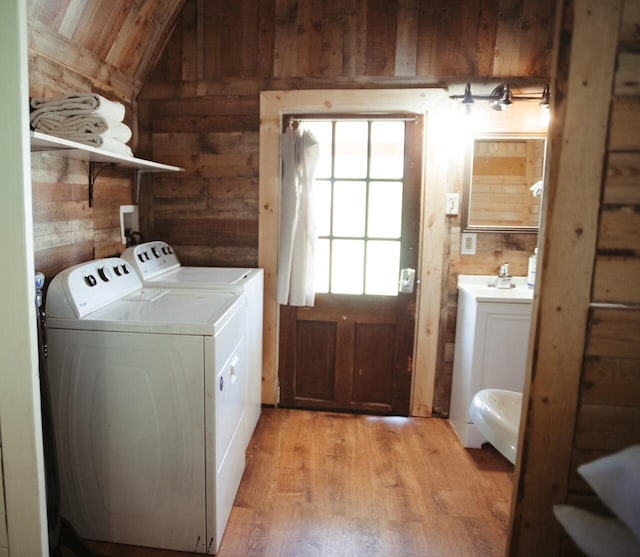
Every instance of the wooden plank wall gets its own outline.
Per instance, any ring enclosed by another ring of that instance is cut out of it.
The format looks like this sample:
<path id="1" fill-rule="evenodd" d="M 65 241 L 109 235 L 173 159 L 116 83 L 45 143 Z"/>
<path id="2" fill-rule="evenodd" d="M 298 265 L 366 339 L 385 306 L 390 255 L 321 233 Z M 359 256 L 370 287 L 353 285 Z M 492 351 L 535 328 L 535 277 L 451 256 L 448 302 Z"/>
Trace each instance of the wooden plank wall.
<path id="1" fill-rule="evenodd" d="M 461 218 L 446 216 L 448 233 L 445 242 L 445 268 L 437 358 L 438 364 L 434 391 L 433 410 L 434 415 L 444 417 L 448 416 L 455 344 L 457 305 L 457 278 L 459 274 L 496 274 L 500 264 L 508 263 L 512 276 L 526 276 L 528 269 L 528 258 L 532 255 L 537 244 L 537 234 L 525 233 L 478 233 L 476 238 L 477 246 L 475 255 L 460 255 L 461 231 Z M 480 115 L 484 120 L 483 128 L 478 132 L 517 133 L 539 133 L 545 130 L 538 125 L 538 108 L 533 104 L 522 104 L 518 103 L 507 113 L 497 113 L 480 106 L 474 106 L 474 111 L 479 112 L 484 109 Z M 464 152 L 465 143 L 461 142 L 458 150 L 450 150 L 449 173 L 449 191 L 462 192 L 465 179 L 464 171 L 467 165 Z"/>
<path id="2" fill-rule="evenodd" d="M 436 376 L 433 405 L 433 415 L 444 417 L 448 415 L 455 343 L 457 304 L 457 278 L 459 274 L 496 274 L 500 265 L 508 262 L 512 276 L 526 276 L 528 268 L 528 259 L 537 245 L 537 234 L 525 233 L 478 233 L 476 255 L 464 255 L 460 254 L 461 230 L 461 216 L 446 216 L 446 235 L 444 241 L 445 257 L 442 290 Z M 477 103 L 473 108 L 477 131 L 481 134 L 490 132 L 502 134 L 525 133 L 539 133 L 545 130 L 539 126 L 539 110 L 536 103 L 515 103 L 507 113 L 498 113 L 482 103 Z M 448 191 L 463 192 L 469 136 L 463 116 L 458 117 L 463 119 L 462 129 L 456 133 L 458 139 L 449 150 L 448 175 Z"/>
<path id="3" fill-rule="evenodd" d="M 563 246 L 552 240 L 552 231 L 545 231 L 540 296 L 538 337 L 535 341 L 529 406 L 523 420 L 525 428 L 521 446 L 522 456 L 515 473 L 520 475 L 513 508 L 510 555 L 583 555 L 563 532 L 551 512 L 553 504 L 565 503 L 608 515 L 604 506 L 576 471 L 579 465 L 640 442 L 640 208 L 640 0 L 617 0 L 605 4 L 589 0 L 574 0 L 561 11 L 562 35 L 557 78 L 558 87 L 568 93 L 566 107 L 558 107 L 564 116 L 563 137 L 551 142 L 552 166 L 563 172 L 558 190 L 551 193 L 558 218 L 550 217 L 549 226 L 565 227 Z M 567 287 L 546 282 L 550 276 L 571 276 L 568 295 L 562 293 Z M 563 340 L 563 350 L 554 349 L 553 341 L 545 343 L 545 329 Z M 608 40 L 594 44 L 591 39 L 596 31 Z M 579 108 L 589 108 L 590 119 L 580 117 Z M 580 207 L 575 209 L 576 197 L 580 196 Z"/>
<path id="4" fill-rule="evenodd" d="M 124 248 L 120 239 L 119 206 L 133 203 L 133 181 L 131 171 L 124 172 L 107 170 L 96 179 L 93 208 L 88 205 L 88 163 L 42 152 L 34 152 L 31 157 L 32 165 L 34 239 L 36 269 L 43 272 L 49 280 L 59 271 L 71 265 L 99 257 L 120 254 Z M 64 69 L 33 53 L 30 57 L 30 96 L 45 98 L 64 94 L 69 91 L 90 91 L 95 89 L 87 78 L 68 69 Z M 127 123 L 135 122 L 135 106 L 126 103 Z M 110 98 L 118 100 L 112 93 L 100 92 Z"/>
<path id="5" fill-rule="evenodd" d="M 609 125 L 609 137 L 605 159 L 605 172 L 597 242 L 585 358 L 583 364 L 567 501 L 571 504 L 589 509 L 602 507 L 599 501 L 577 472 L 577 467 L 581 464 L 640 442 L 640 53 L 640 1 L 626 0 L 623 5 L 621 25 L 618 38 L 617 59 Z M 564 555 L 578 554 L 570 541 L 565 540 Z"/>
<path id="6" fill-rule="evenodd" d="M 157 175 L 146 178 L 141 201 L 142 226 L 146 236 L 171 242 L 184 263 L 202 265 L 257 265 L 258 256 L 258 165 L 259 91 L 265 90 L 411 87 L 478 80 L 495 82 L 506 76 L 517 86 L 543 82 L 549 74 L 555 1 L 526 0 L 519 2 L 495 0 L 489 2 L 338 0 L 187 0 L 171 38 L 138 99 L 142 154 L 187 169 L 182 176 Z M 478 239 L 478 252 L 459 265 L 460 219 L 447 217 L 444 268 L 450 272 L 493 273 L 507 259 L 516 274 L 526 274 L 528 257 L 535 246 L 535 235 L 482 234 Z M 434 403 L 435 415 L 447 415 L 452 364 L 456 293 L 454 276 L 443 288 L 447 302 L 442 306 L 439 376 Z M 449 191 L 462 191 L 461 173 L 463 159 L 452 158 Z"/>
<path id="7" fill-rule="evenodd" d="M 30 96 L 44 98 L 75 92 L 93 91 L 124 103 L 126 107 L 125 123 L 131 127 L 134 135 L 130 144 L 137 155 L 137 94 L 168 38 L 177 14 L 183 4 L 182 0 L 150 0 L 132 3 L 125 0 L 92 2 L 87 0 L 72 1 L 28 0 L 29 62 Z M 119 205 L 133 203 L 133 173 L 129 171 L 104 171 L 96 181 L 94 207 L 88 206 L 87 163 L 35 152 L 32 157 L 34 235 L 36 268 L 50 278 L 65 267 L 97 257 L 119 254 L 124 248 L 120 238 Z"/>

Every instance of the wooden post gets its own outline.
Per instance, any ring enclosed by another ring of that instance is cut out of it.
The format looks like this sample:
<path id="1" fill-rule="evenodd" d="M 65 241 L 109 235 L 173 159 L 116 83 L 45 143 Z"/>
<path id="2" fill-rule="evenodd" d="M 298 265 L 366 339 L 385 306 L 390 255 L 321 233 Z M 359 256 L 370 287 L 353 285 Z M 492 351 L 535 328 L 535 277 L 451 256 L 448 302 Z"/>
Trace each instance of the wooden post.
<path id="1" fill-rule="evenodd" d="M 562 541 L 562 529 L 553 515 L 553 505 L 566 502 L 590 303 L 611 96 L 622 1 L 576 0 L 558 3 L 554 80 L 552 88 L 552 111 L 540 247 L 528 365 L 529 380 L 525 393 L 516 475 L 516 490 L 513 498 L 508 554 L 515 556 L 559 555 Z"/>

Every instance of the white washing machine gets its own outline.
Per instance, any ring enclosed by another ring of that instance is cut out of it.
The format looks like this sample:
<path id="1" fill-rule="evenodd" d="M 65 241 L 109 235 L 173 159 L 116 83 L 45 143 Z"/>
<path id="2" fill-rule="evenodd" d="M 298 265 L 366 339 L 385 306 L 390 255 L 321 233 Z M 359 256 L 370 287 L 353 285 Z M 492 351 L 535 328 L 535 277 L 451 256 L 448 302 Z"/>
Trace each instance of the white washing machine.
<path id="1" fill-rule="evenodd" d="M 49 285 L 46 304 L 49 354 L 48 360 L 54 419 L 59 454 L 63 514 L 73 523 L 83 538 L 175 550 L 214 554 L 218 549 L 245 465 L 244 423 L 246 388 L 246 357 L 245 353 L 246 301 L 239 292 L 142 288 L 142 281 L 123 258 L 107 258 L 77 265 L 58 274 Z"/>
<path id="2" fill-rule="evenodd" d="M 127 248 L 121 257 L 129 262 L 141 278 L 145 287 L 154 288 L 176 288 L 218 290 L 231 290 L 241 292 L 247 297 L 247 390 L 246 443 L 249 443 L 261 412 L 262 390 L 262 353 L 264 269 L 256 268 L 193 267 L 182 266 L 173 248 L 165 241 L 152 241 Z"/>

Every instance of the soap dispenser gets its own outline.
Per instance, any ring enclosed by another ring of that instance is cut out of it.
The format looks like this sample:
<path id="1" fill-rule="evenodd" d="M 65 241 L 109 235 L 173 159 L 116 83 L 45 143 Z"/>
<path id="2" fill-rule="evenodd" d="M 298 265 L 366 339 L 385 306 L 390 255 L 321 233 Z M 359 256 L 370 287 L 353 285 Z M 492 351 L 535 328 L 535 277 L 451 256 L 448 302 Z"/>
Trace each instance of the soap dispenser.
<path id="1" fill-rule="evenodd" d="M 534 248 L 534 254 L 529 258 L 528 267 L 528 280 L 527 280 L 529 288 L 534 288 L 535 284 L 536 273 L 537 261 L 537 256 L 538 248 Z"/>

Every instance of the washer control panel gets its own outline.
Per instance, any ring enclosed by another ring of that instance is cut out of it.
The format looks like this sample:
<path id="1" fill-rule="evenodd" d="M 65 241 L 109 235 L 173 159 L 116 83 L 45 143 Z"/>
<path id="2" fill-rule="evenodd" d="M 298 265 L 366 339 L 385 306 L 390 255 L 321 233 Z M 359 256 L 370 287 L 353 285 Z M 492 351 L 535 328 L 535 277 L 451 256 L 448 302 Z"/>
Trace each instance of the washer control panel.
<path id="1" fill-rule="evenodd" d="M 73 317 L 80 318 L 113 302 L 130 295 L 142 288 L 142 282 L 131 266 L 126 260 L 119 258 L 106 258 L 80 264 L 69 268 L 56 275 L 48 288 L 46 310 L 49 317 Z"/>
<path id="2" fill-rule="evenodd" d="M 172 247 L 164 241 L 152 241 L 130 247 L 120 256 L 129 262 L 143 279 L 147 280 L 180 267 L 180 263 Z"/>

